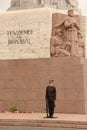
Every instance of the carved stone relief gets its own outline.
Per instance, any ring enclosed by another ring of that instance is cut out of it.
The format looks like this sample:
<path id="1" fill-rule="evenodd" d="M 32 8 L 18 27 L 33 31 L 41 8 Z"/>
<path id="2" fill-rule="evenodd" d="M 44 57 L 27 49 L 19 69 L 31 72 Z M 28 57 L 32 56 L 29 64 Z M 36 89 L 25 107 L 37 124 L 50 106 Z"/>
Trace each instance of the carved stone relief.
<path id="1" fill-rule="evenodd" d="M 74 8 L 78 8 L 78 1 L 76 0 L 70 1 L 72 0 L 11 0 L 11 6 L 7 9 L 10 10 L 15 10 L 22 9 L 26 9 L 30 8 L 28 9 L 35 8 L 43 7 L 47 6 L 52 8 L 64 10 L 65 9 L 69 9 L 70 7 Z"/>
<path id="2" fill-rule="evenodd" d="M 50 42 L 51 50 L 51 56 L 53 57 L 57 56 L 55 57 L 60 56 L 84 56 L 84 40 L 82 35 L 81 32 L 79 24 L 77 21 L 77 20 L 74 14 L 74 10 L 70 9 L 72 10 L 68 10 L 68 14 L 65 18 L 62 23 L 58 24 L 60 23 L 55 24 L 54 28 L 53 29 L 54 33 L 55 32 L 53 36 L 51 38 L 51 44 Z"/>

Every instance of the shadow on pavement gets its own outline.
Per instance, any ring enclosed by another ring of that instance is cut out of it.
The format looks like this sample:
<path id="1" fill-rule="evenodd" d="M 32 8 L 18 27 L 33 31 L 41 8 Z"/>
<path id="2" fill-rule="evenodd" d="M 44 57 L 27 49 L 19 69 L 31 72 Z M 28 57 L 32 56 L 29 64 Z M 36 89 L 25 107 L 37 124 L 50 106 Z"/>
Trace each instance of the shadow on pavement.
<path id="1" fill-rule="evenodd" d="M 48 117 L 42 117 L 45 118 L 54 119 L 59 117 L 50 117 L 52 118 Z"/>

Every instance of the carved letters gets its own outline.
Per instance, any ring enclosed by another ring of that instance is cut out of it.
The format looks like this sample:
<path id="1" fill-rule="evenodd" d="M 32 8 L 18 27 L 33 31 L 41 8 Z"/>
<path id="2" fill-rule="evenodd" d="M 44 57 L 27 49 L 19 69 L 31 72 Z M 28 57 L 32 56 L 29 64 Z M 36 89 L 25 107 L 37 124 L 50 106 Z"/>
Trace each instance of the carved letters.
<path id="1" fill-rule="evenodd" d="M 8 40 L 8 45 L 15 44 L 27 44 L 25 43 L 30 44 L 31 44 L 31 42 L 29 36 L 33 34 L 33 30 L 18 30 L 14 31 L 9 31 L 7 32 Z"/>

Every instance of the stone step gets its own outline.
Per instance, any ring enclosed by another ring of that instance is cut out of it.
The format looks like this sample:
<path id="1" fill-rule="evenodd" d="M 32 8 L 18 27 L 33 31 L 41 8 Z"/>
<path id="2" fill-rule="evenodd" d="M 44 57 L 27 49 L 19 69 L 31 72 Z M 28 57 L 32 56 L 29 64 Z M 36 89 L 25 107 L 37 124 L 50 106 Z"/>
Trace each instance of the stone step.
<path id="1" fill-rule="evenodd" d="M 55 118 L 49 119 L 51 118 L 47 119 L 44 120 L 42 119 L 43 120 L 39 119 L 41 120 L 37 119 L 39 120 L 35 119 L 37 120 L 31 119 L 0 119 L 0 126 L 20 126 L 35 127 L 49 127 L 53 128 L 51 127 L 56 128 L 74 128 L 83 129 L 87 129 L 87 121 L 72 121 L 58 120 L 53 119 Z"/>

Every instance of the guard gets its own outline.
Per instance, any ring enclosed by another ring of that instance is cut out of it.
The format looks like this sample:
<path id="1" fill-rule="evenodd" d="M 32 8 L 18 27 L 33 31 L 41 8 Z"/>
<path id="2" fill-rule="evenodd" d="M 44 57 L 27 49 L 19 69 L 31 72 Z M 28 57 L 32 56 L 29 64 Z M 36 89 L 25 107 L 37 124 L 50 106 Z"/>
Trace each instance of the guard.
<path id="1" fill-rule="evenodd" d="M 45 95 L 46 101 L 46 107 L 47 117 L 52 118 L 53 118 L 54 112 L 55 103 L 56 97 L 56 89 L 53 84 L 55 82 L 53 80 L 49 80 L 49 86 L 46 87 L 46 97 Z"/>

